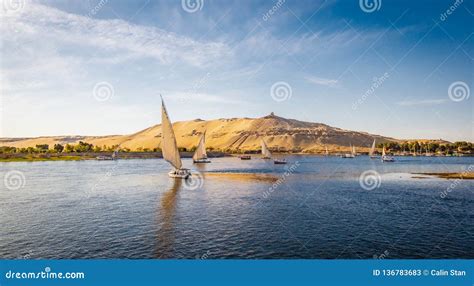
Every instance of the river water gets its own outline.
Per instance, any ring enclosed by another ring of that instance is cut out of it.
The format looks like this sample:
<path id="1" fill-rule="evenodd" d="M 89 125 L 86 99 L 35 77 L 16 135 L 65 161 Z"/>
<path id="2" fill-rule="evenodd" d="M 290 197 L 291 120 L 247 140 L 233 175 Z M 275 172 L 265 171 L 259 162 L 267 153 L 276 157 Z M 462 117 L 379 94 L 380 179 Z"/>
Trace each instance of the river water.
<path id="1" fill-rule="evenodd" d="M 108 161 L 61 161 L 0 164 L 0 258 L 26 259 L 85 258 L 197 258 L 201 259 L 230 258 L 349 258 L 353 259 L 394 258 L 474 258 L 474 180 L 449 180 L 409 174 L 424 172 L 462 172 L 474 165 L 474 158 L 402 157 L 393 163 L 385 163 L 363 156 L 352 159 L 310 156 L 287 156 L 288 165 L 274 165 L 272 161 L 255 158 L 247 162 L 232 157 L 213 159 L 211 164 L 196 166 L 188 159 L 183 160 L 184 166 L 193 169 L 194 179 L 186 181 L 172 179 L 167 176 L 170 166 L 162 159 L 147 159 Z"/>

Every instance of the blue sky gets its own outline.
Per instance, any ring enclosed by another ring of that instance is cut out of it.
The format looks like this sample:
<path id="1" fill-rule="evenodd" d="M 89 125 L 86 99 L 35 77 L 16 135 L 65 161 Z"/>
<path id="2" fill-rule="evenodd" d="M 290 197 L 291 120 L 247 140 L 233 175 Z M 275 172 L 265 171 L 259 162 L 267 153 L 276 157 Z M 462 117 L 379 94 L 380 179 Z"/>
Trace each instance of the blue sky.
<path id="1" fill-rule="evenodd" d="M 260 117 L 273 112 L 284 117 L 323 123 L 337 127 L 400 138 L 425 138 L 474 141 L 473 97 L 471 93 L 474 86 L 474 8 L 473 1 L 366 1 L 368 5 L 376 5 L 374 12 L 357 1 L 252 1 L 196 0 L 188 3 L 180 1 L 20 1 L 20 6 L 12 6 L 8 0 L 3 0 L 0 31 L 1 37 L 0 72 L 2 101 L 0 137 L 25 137 L 45 135 L 103 135 L 132 133 L 161 122 L 159 93 L 165 98 L 172 120 L 211 119 L 233 117 Z M 193 5 L 198 5 L 197 11 L 192 11 Z"/>

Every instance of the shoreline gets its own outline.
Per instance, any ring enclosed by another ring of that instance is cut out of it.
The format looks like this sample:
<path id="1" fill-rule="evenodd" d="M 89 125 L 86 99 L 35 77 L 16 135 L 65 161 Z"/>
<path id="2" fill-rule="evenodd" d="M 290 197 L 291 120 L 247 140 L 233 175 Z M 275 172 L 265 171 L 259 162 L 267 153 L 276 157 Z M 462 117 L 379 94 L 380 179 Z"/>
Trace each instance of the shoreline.
<path id="1" fill-rule="evenodd" d="M 110 157 L 112 152 L 88 152 L 86 153 L 39 153 L 34 154 L 24 153 L 0 154 L 0 162 L 22 162 L 65 161 L 97 160 L 95 159 L 100 156 Z M 163 159 L 161 152 L 119 152 L 117 159 Z M 248 155 L 257 157 L 261 154 L 257 152 L 247 153 L 236 153 L 214 152 L 208 152 L 209 158 L 232 157 L 237 157 L 243 155 Z M 272 154 L 276 157 L 283 156 L 303 156 L 334 157 L 340 156 L 340 153 L 335 153 L 327 155 L 323 153 L 275 153 Z M 194 152 L 180 152 L 181 158 L 192 158 Z M 469 154 L 465 154 L 461 156 L 438 156 L 441 157 L 473 157 Z M 438 173 L 415 173 L 421 175 L 438 175 Z M 395 157 L 414 157 L 412 156 L 399 156 L 395 155 Z M 363 153 L 357 156 L 369 156 Z M 437 156 L 419 156 L 422 157 L 439 157 Z"/>
<path id="2" fill-rule="evenodd" d="M 110 152 L 89 152 L 87 153 L 54 153 L 32 154 L 11 154 L 0 156 L 0 162 L 30 162 L 57 161 L 72 161 L 93 160 L 97 160 L 97 157 L 103 156 L 104 157 L 111 157 L 112 153 Z M 162 159 L 162 152 L 120 152 L 117 157 L 117 159 Z M 209 158 L 226 157 L 231 155 L 219 152 L 208 152 Z M 180 152 L 181 158 L 192 158 L 194 152 Z"/>
<path id="3" fill-rule="evenodd" d="M 471 171 L 467 172 L 446 172 L 426 173 L 412 173 L 412 175 L 418 175 L 433 176 L 444 179 L 450 179 L 473 180 L 474 178 L 474 171 Z M 415 176 L 411 178 L 423 179 L 427 177 L 419 177 Z"/>

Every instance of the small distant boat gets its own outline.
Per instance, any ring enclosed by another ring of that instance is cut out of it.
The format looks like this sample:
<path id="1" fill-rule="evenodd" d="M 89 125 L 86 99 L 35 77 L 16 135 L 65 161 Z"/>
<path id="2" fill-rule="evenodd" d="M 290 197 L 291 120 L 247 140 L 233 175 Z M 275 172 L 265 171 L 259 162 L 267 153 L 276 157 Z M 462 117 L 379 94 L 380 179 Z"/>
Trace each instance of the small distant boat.
<path id="1" fill-rule="evenodd" d="M 262 138 L 261 142 L 262 152 L 262 159 L 272 159 L 272 155 L 267 146 L 264 140 Z M 284 159 L 274 159 L 274 164 L 287 164 L 287 161 Z"/>
<path id="2" fill-rule="evenodd" d="M 284 159 L 275 159 L 274 162 L 274 164 L 287 164 L 287 161 Z"/>
<path id="3" fill-rule="evenodd" d="M 163 158 L 172 165 L 175 169 L 168 173 L 169 176 L 175 178 L 187 179 L 191 174 L 189 169 L 182 168 L 182 163 L 177 145 L 175 136 L 170 119 L 169 118 L 163 99 L 162 100 L 162 150 Z"/>
<path id="4" fill-rule="evenodd" d="M 239 157 L 241 160 L 251 160 L 251 156 L 249 155 L 243 155 Z"/>
<path id="5" fill-rule="evenodd" d="M 211 163 L 211 161 L 207 158 L 207 154 L 205 146 L 205 136 L 206 132 L 205 130 L 202 136 L 195 152 L 193 156 L 193 163 Z"/>
<path id="6" fill-rule="evenodd" d="M 271 153 L 268 148 L 264 140 L 262 139 L 261 141 L 261 145 L 262 159 L 271 159 Z"/>
<path id="7" fill-rule="evenodd" d="M 325 146 L 325 156 L 329 156 L 329 152 L 327 146 Z"/>
<path id="8" fill-rule="evenodd" d="M 97 156 L 96 159 L 100 161 L 105 160 L 115 160 L 117 159 L 117 155 L 118 151 L 116 149 L 111 156 Z"/>
<path id="9" fill-rule="evenodd" d="M 393 162 L 395 161 L 394 157 L 386 155 L 385 146 L 383 148 L 381 160 L 383 161 L 381 162 Z"/>
<path id="10" fill-rule="evenodd" d="M 375 153 L 375 149 L 376 143 L 375 138 L 372 145 L 372 146 L 369 152 L 369 155 L 371 159 L 375 159 L 378 157 L 374 155 Z"/>
<path id="11" fill-rule="evenodd" d="M 341 158 L 355 158 L 355 148 L 351 145 L 350 144 L 351 153 L 348 153 L 341 155 Z"/>

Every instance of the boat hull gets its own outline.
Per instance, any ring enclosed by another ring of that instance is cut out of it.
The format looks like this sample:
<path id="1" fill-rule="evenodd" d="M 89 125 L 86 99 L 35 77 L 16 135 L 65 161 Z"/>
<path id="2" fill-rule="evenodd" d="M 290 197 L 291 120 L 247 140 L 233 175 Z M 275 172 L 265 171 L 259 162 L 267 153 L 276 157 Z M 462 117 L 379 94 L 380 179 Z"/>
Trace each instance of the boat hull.
<path id="1" fill-rule="evenodd" d="M 342 158 L 355 158 L 355 156 L 350 154 L 345 154 L 340 157 Z"/>
<path id="2" fill-rule="evenodd" d="M 193 160 L 193 163 L 197 164 L 206 163 L 210 163 L 212 162 L 208 159 L 200 159 L 196 160 Z"/>
<path id="3" fill-rule="evenodd" d="M 191 173 L 189 169 L 177 169 L 172 171 L 171 171 L 168 173 L 169 177 L 182 179 L 186 179 L 191 176 Z"/>
<path id="4" fill-rule="evenodd" d="M 108 160 L 106 161 L 111 160 L 115 160 L 115 158 L 111 157 L 102 156 L 98 156 L 97 158 L 96 156 L 96 160 L 103 161 Z"/>
<path id="5" fill-rule="evenodd" d="M 382 156 L 381 161 L 384 162 L 394 162 L 395 160 L 393 157 L 389 156 Z"/>
<path id="6" fill-rule="evenodd" d="M 243 160 L 251 160 L 251 156 L 240 156 L 240 159 Z"/>
<path id="7" fill-rule="evenodd" d="M 287 164 L 287 161 L 285 160 L 274 160 L 274 164 Z"/>

